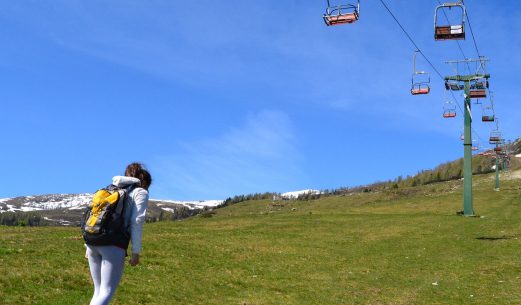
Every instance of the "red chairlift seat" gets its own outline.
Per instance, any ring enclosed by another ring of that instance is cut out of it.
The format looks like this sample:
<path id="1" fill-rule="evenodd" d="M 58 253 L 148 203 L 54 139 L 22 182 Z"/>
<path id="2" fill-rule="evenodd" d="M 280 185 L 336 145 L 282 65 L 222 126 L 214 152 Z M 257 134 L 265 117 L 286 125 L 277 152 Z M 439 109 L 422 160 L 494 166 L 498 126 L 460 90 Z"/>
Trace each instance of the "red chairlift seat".
<path id="1" fill-rule="evenodd" d="M 411 89 L 411 91 L 412 95 L 416 95 L 427 94 L 430 92 L 430 87 L 425 87 L 427 88 L 415 88 Z"/>
<path id="2" fill-rule="evenodd" d="M 452 118 L 456 117 L 456 112 L 454 111 L 446 111 L 443 113 L 443 117 L 446 118 Z"/>
<path id="3" fill-rule="evenodd" d="M 502 152 L 502 148 L 500 147 L 495 147 L 494 150 L 496 152 Z"/>
<path id="4" fill-rule="evenodd" d="M 486 90 L 484 89 L 477 89 L 473 90 L 470 90 L 470 95 L 469 93 L 470 98 L 486 98 Z"/>
<path id="5" fill-rule="evenodd" d="M 339 15 L 324 15 L 324 20 L 327 26 L 330 26 L 344 24 L 348 23 L 349 24 L 354 22 L 358 20 L 358 16 L 359 17 L 357 13 L 353 12 L 354 13 L 350 13 Z"/>
<path id="6" fill-rule="evenodd" d="M 482 122 L 494 122 L 495 120 L 495 116 L 493 115 L 483 115 L 482 118 Z"/>
<path id="7" fill-rule="evenodd" d="M 327 26 L 339 25 L 344 24 L 350 24 L 356 22 L 359 18 L 359 5 L 360 7 L 359 0 L 357 5 L 350 4 L 346 4 L 334 6 L 331 6 L 330 1 L 328 0 L 328 7 L 325 14 L 323 16 L 324 21 Z"/>
<path id="8" fill-rule="evenodd" d="M 501 138 L 498 136 L 490 136 L 489 141 L 491 143 L 496 143 L 501 141 Z"/>
<path id="9" fill-rule="evenodd" d="M 464 26 L 463 24 L 461 25 L 452 26 L 448 25 L 440 26 L 436 26 L 435 31 L 435 40 L 464 40 L 465 38 Z"/>

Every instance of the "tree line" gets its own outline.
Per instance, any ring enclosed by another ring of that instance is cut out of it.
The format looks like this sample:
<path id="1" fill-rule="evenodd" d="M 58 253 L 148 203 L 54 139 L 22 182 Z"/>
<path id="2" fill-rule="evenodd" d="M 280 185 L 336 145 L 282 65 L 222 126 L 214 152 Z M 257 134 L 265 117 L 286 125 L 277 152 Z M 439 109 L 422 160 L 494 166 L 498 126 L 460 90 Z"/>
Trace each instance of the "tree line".
<path id="1" fill-rule="evenodd" d="M 4 212 L 0 214 L 0 225 L 11 226 L 45 226 L 50 224 L 50 222 L 46 220 L 40 215 L 34 212 Z"/>

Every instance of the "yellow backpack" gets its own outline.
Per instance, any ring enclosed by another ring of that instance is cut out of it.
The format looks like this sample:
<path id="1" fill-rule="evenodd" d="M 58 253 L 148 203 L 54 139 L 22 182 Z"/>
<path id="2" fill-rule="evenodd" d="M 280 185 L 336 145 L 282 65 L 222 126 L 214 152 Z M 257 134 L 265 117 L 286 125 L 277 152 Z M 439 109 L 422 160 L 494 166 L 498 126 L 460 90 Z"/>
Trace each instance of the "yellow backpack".
<path id="1" fill-rule="evenodd" d="M 93 198 L 86 211 L 81 226 L 82 234 L 86 244 L 99 246 L 102 245 L 114 245 L 127 249 L 130 239 L 130 234 L 125 224 L 124 214 L 126 209 L 125 199 L 130 190 L 129 188 L 120 188 L 110 184 L 108 187 L 100 189 L 94 194 Z"/>

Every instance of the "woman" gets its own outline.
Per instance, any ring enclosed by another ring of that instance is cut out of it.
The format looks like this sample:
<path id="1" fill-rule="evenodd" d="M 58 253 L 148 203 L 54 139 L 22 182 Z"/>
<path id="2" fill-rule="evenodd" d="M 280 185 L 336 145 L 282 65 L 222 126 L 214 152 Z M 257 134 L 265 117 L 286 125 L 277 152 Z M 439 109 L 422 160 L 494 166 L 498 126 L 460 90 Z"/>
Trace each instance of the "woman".
<path id="1" fill-rule="evenodd" d="M 115 176 L 112 180 L 114 186 L 127 188 L 130 190 L 125 200 L 124 220 L 125 226 L 129 230 L 131 245 L 131 252 L 130 265 L 135 266 L 139 264 L 141 250 L 142 228 L 145 221 L 145 216 L 149 198 L 148 189 L 152 181 L 150 173 L 139 163 L 132 163 L 127 166 L 124 176 Z M 124 267 L 124 263 L 127 249 L 123 247 L 114 245 L 104 246 L 99 246 L 87 245 L 87 255 L 92 278 L 94 283 L 94 294 L 89 305 L 104 305 L 108 304 L 114 294 L 122 276 Z"/>

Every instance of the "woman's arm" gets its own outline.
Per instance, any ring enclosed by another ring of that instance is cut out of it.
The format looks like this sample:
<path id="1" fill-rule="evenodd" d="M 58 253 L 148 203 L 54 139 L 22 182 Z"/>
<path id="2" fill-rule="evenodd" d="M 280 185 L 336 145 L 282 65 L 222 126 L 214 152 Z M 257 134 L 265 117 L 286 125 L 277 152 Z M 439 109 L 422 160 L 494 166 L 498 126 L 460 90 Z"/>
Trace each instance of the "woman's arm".
<path id="1" fill-rule="evenodd" d="M 131 239 L 132 245 L 131 250 L 134 259 L 134 254 L 137 254 L 137 262 L 139 262 L 139 255 L 141 252 L 142 228 L 145 222 L 146 210 L 147 209 L 149 196 L 147 190 L 140 188 L 135 190 L 133 198 L 135 203 L 132 207 L 132 211 L 131 215 L 130 224 Z"/>

